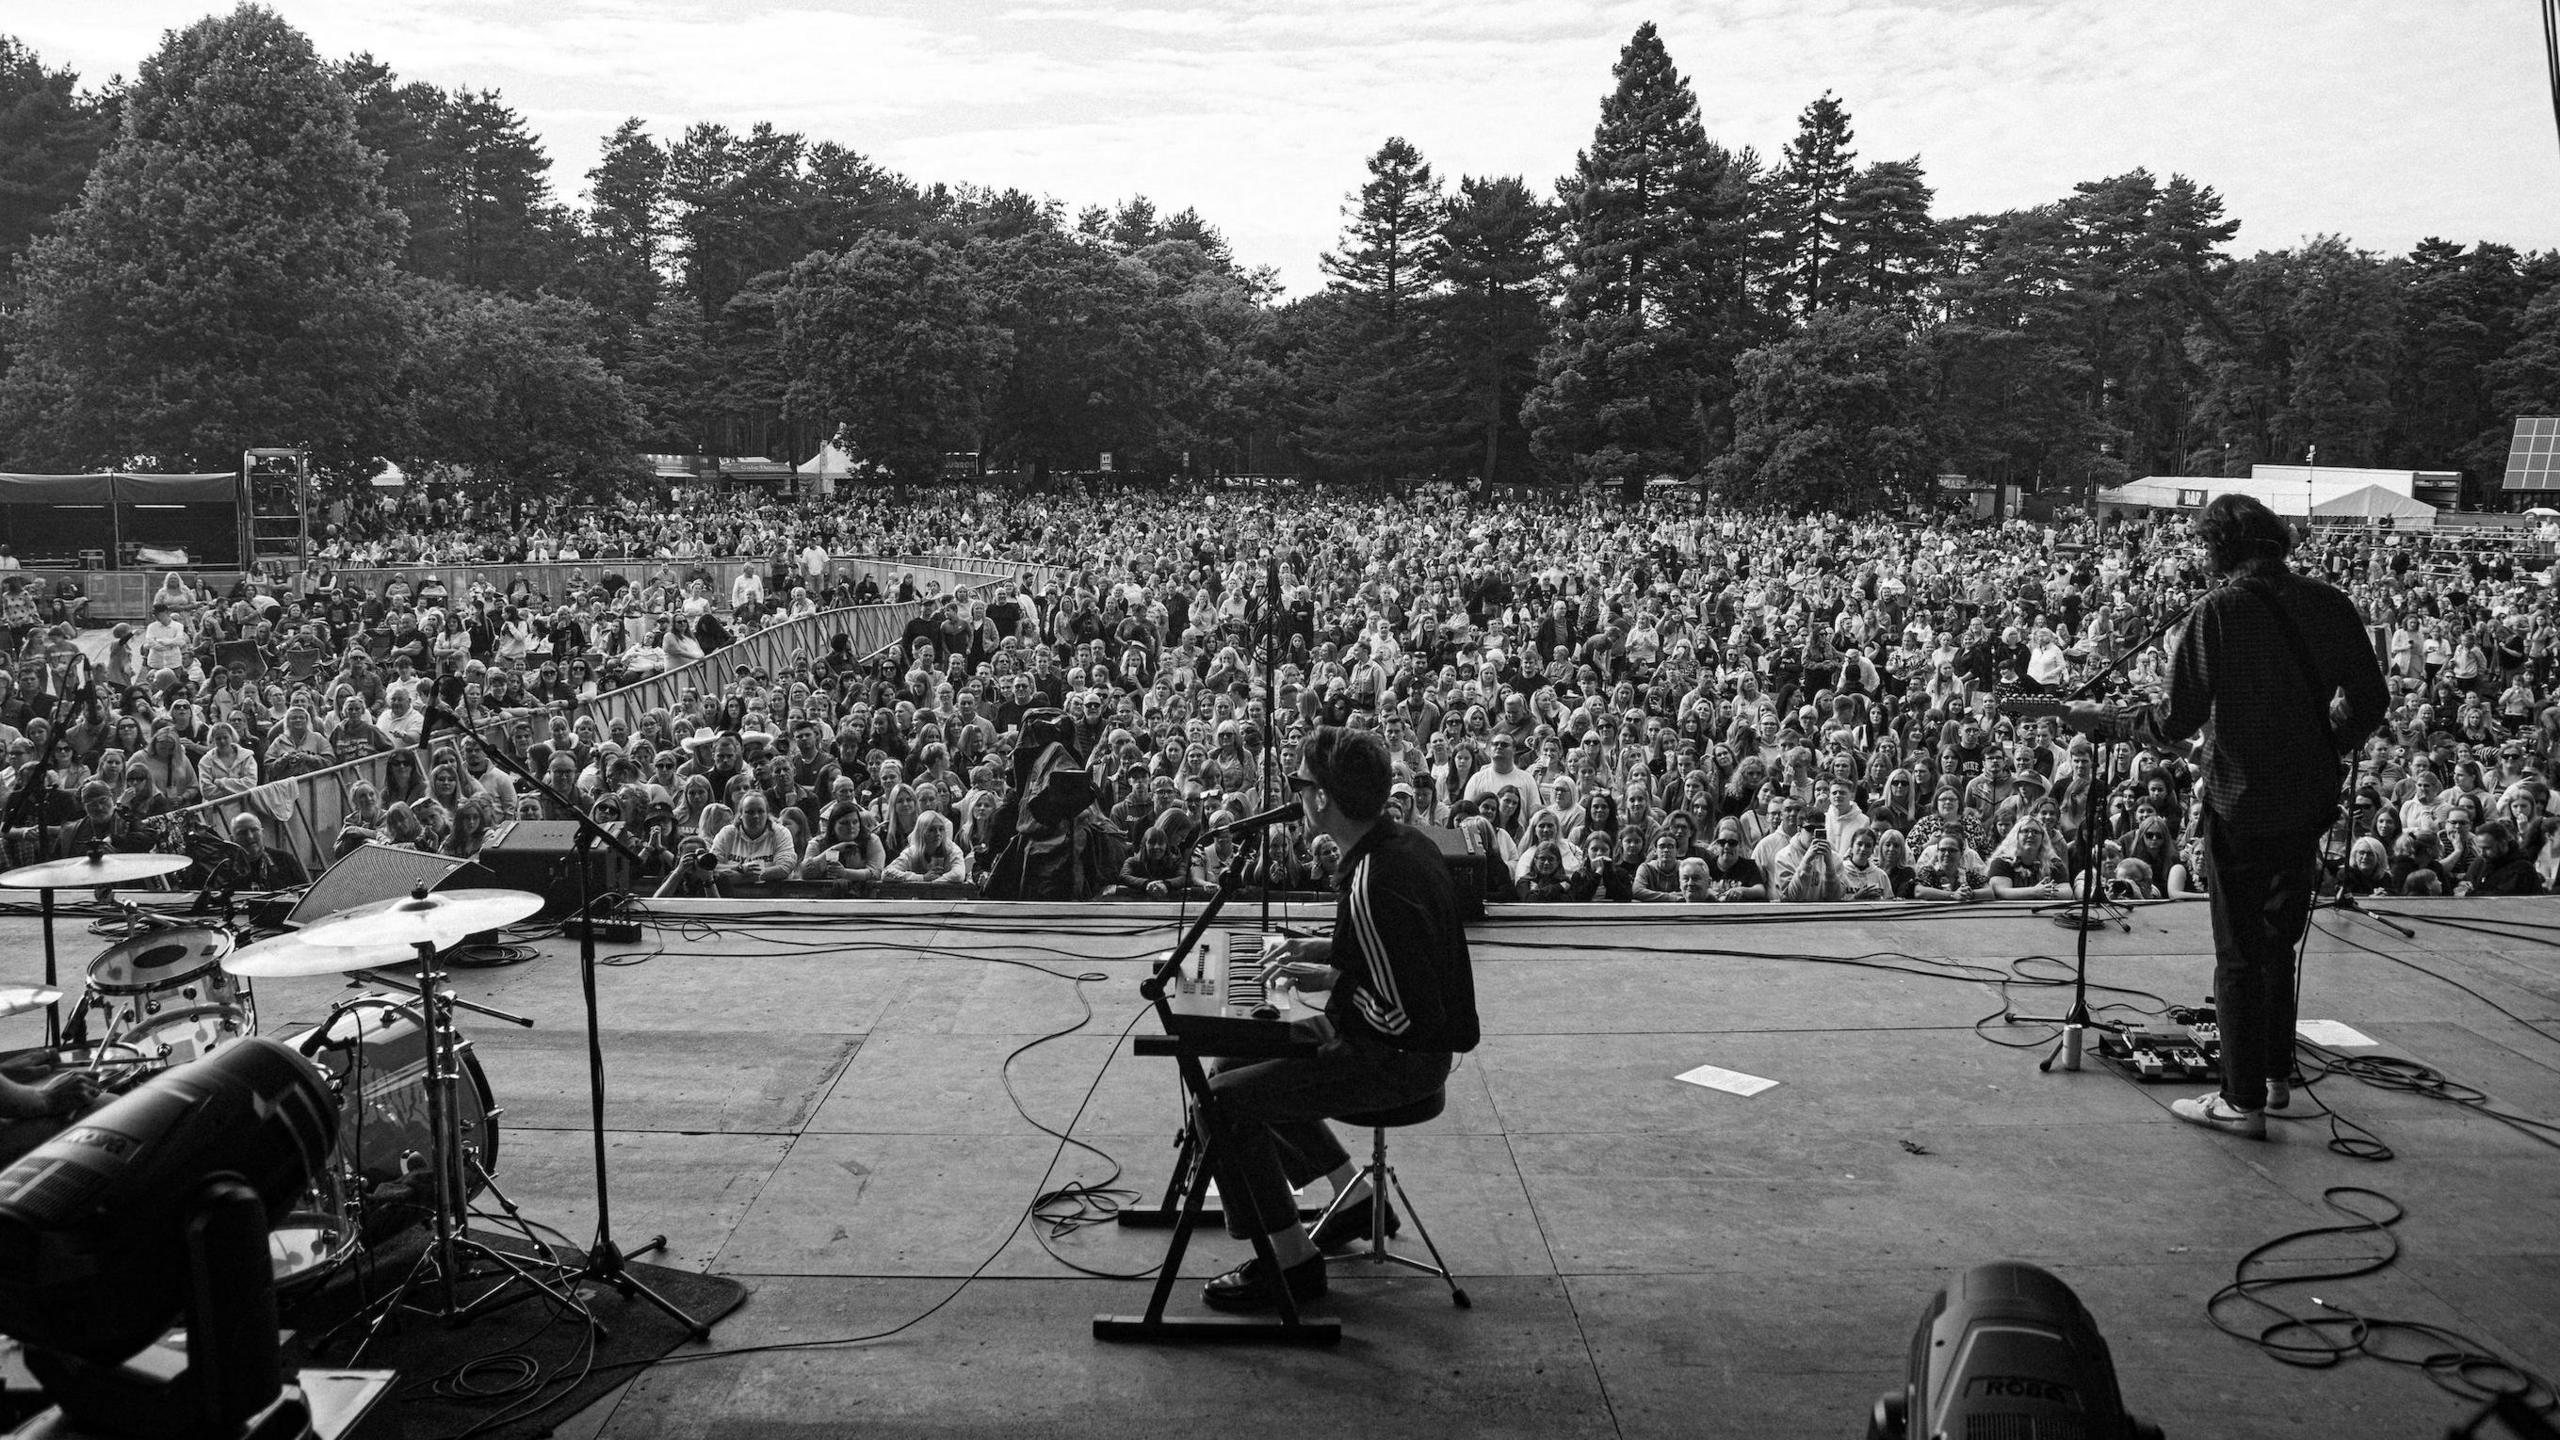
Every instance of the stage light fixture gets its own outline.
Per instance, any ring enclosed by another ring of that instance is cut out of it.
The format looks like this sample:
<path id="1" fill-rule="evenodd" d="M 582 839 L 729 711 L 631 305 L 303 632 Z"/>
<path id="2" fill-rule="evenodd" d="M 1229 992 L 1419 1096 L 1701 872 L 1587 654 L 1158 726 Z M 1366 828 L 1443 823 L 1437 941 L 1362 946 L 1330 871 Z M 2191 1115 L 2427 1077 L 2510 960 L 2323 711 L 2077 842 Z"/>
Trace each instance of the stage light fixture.
<path id="1" fill-rule="evenodd" d="M 91 1433 L 165 1440 L 300 1434 L 298 1402 L 282 1398 L 268 1232 L 292 1205 L 335 1141 L 338 1109 L 319 1070 L 296 1050 L 268 1039 L 248 1038 L 163 1074 L 72 1125 L 0 1172 L 0 1330 L 24 1342 L 26 1363 L 69 1423 Z M 180 1369 L 151 1347 L 183 1315 L 187 1363 Z"/>
<path id="2" fill-rule="evenodd" d="M 2035 1265 L 2005 1261 L 1977 1265 L 1935 1295 L 1913 1337 L 1905 1388 L 1880 1396 L 1870 1417 L 1869 1440 L 1903 1440 L 1907 1437 L 2012 1437 L 2029 1440 L 2162 1440 L 2159 1429 L 2126 1413 L 2108 1347 L 2084 1305 L 2063 1281 Z"/>

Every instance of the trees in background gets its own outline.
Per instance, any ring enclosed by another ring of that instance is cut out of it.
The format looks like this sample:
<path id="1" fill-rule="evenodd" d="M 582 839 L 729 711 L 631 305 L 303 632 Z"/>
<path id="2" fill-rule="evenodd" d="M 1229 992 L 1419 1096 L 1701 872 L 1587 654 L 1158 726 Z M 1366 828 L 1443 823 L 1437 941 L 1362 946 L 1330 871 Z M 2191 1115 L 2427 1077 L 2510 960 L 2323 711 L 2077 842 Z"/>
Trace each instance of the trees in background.
<path id="1" fill-rule="evenodd" d="M 1770 249 L 1754 214 L 1766 188 L 1756 157 L 1731 153 L 1705 136 L 1695 95 L 1648 22 L 1622 51 L 1594 138 L 1558 185 L 1563 256 L 1554 332 L 1538 359 L 1538 382 L 1523 404 L 1535 451 L 1542 464 L 1586 481 L 1638 485 L 1657 473 L 1695 474 L 1720 446 L 1733 357 L 1760 335 L 1755 291 L 1766 292 Z"/>
<path id="2" fill-rule="evenodd" d="M 835 254 L 814 254 L 795 264 L 777 293 L 774 311 L 796 401 L 811 412 L 837 416 L 853 445 L 902 480 L 932 480 L 946 451 L 974 449 L 984 429 L 998 371 L 1008 357 L 1010 337 L 991 320 L 989 304 L 961 249 L 938 240 L 874 233 Z"/>
<path id="3" fill-rule="evenodd" d="M 2512 416 L 2560 408 L 2560 256 L 2428 240 L 2394 258 L 2326 238 L 2239 259 L 2219 195 L 2191 179 L 2131 170 L 2022 211 L 1940 218 L 1921 158 L 1862 159 L 1847 102 L 1825 92 L 1771 159 L 1706 133 L 1697 96 L 1651 23 L 1623 47 L 1590 141 L 1549 195 L 1519 176 L 1443 176 L 1410 140 L 1389 137 L 1370 156 L 1316 290 L 1287 300 L 1202 217 L 1137 195 L 1076 211 L 1026 192 L 910 180 L 853 149 L 764 125 L 618 126 L 570 204 L 549 188 L 550 159 L 501 94 L 407 80 L 371 55 L 328 64 L 272 12 L 248 5 L 173 35 L 133 81 L 90 90 L 0 36 L 0 465 L 229 465 L 244 444 L 307 443 L 342 477 L 384 458 L 469 465 L 496 483 L 608 488 L 644 449 L 804 457 L 841 424 L 869 459 L 921 479 L 955 449 L 1034 476 L 1112 464 L 1148 474 L 1293 471 L 1322 478 L 1699 479 L 1735 502 L 1852 508 L 1907 503 L 1942 469 L 2033 490 L 2294 460 L 2465 470 L 2477 498 L 2498 481 Z"/>
<path id="4" fill-rule="evenodd" d="M 249 7 L 172 33 L 123 94 L 123 130 L 90 171 L 81 198 L 32 243 L 21 264 L 22 303 L 9 336 L 13 362 L 0 388 L 0 420 L 20 464 L 65 468 L 144 457 L 171 470 L 231 468 L 245 446 L 298 442 L 340 467 L 364 464 L 398 426 L 393 384 L 404 336 L 394 276 L 406 225 L 382 185 L 383 158 L 359 142 L 351 100 L 305 39 L 269 11 Z"/>
<path id="5" fill-rule="evenodd" d="M 76 201 L 89 172 L 115 127 L 121 101 L 120 89 L 101 93 L 77 91 L 78 77 L 67 70 L 48 70 L 34 52 L 12 37 L 0 36 L 0 276 L 5 276 L 36 238 L 51 231 L 56 219 Z"/>

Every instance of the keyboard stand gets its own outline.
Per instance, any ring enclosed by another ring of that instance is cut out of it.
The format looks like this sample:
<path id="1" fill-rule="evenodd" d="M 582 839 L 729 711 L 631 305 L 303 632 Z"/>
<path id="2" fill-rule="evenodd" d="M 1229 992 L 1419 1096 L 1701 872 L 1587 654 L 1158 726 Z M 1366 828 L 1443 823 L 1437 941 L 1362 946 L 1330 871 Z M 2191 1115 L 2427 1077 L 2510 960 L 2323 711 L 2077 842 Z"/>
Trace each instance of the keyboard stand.
<path id="1" fill-rule="evenodd" d="M 1205 1170 L 1205 1158 L 1200 1152 L 1199 1131 L 1190 1112 L 1190 1093 L 1184 1089 L 1184 1121 L 1173 1138 L 1175 1156 L 1171 1173 L 1156 1204 L 1122 1210 L 1115 1216 L 1118 1226 L 1131 1229 L 1170 1229 L 1180 1220 L 1184 1195 L 1197 1165 Z M 1170 1057 L 1177 1054 L 1171 1036 L 1139 1036 L 1134 1043 L 1134 1053 Z M 1204 1204 L 1197 1218 L 1198 1223 L 1222 1226 L 1225 1220 L 1221 1206 Z M 1300 1221 L 1311 1226 L 1323 1217 L 1323 1208 L 1300 1207 Z"/>
<path id="2" fill-rule="evenodd" d="M 1120 1227 L 1132 1229 L 1168 1229 L 1179 1223 L 1184 1193 L 1197 1166 L 1206 1174 L 1205 1156 L 1201 1154 L 1196 1130 L 1187 1124 L 1174 1138 L 1175 1157 L 1171 1175 L 1156 1204 L 1119 1211 L 1115 1221 Z M 1197 1222 L 1223 1226 L 1224 1218 L 1222 1207 L 1205 1204 L 1197 1216 Z M 1299 1214 L 1302 1223 L 1312 1225 L 1323 1217 L 1322 1207 L 1300 1207 Z M 1136 1054 L 1155 1054 L 1158 1037 L 1140 1037 Z M 1185 1090 L 1186 1112 L 1191 1098 Z"/>
<path id="3" fill-rule="evenodd" d="M 1254 1344 L 1327 1347 L 1340 1343 L 1339 1320 L 1306 1318 L 1284 1284 L 1280 1289 L 1278 1318 L 1219 1314 L 1168 1316 L 1166 1312 L 1192 1234 L 1201 1217 L 1211 1174 L 1205 1139 L 1191 1148 L 1185 1166 L 1189 1173 L 1166 1253 L 1144 1315 L 1096 1314 L 1091 1326 L 1096 1339 L 1118 1341 Z M 1182 968 L 1230 896 L 1240 888 L 1248 850 L 1240 845 L 1203 909 L 1171 953 L 1141 985 L 1142 994 L 1153 1003 L 1195 1115 L 1212 1113 L 1216 1105 L 1198 1044 L 1182 1037 L 1168 995 Z M 1262 1263 L 1277 1272 L 1277 1258 L 1267 1236 L 1256 1235 L 1252 1243 Z"/>

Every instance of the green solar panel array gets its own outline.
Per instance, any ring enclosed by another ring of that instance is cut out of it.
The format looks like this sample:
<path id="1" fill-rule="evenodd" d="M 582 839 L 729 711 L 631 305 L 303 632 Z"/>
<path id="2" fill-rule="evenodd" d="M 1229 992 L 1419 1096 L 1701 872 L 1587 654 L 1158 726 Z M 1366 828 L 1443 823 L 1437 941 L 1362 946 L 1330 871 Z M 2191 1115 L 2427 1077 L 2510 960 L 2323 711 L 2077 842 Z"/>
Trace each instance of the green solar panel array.
<path id="1" fill-rule="evenodd" d="M 2515 421 L 2512 442 L 2502 488 L 2513 491 L 2560 491 L 2560 417 L 2521 417 Z"/>

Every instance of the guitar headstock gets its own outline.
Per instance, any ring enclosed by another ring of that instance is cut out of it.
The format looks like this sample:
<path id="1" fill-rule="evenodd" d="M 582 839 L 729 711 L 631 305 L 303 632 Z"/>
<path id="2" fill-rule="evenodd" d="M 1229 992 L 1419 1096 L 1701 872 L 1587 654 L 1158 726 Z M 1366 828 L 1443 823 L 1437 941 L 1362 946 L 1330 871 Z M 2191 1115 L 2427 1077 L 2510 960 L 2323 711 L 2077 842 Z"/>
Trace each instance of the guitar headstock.
<path id="1" fill-rule="evenodd" d="M 1991 702 L 1996 713 L 2020 721 L 2032 721 L 2050 718 L 2059 720 L 2067 718 L 2070 707 L 2067 702 L 2046 696 L 1995 692 Z"/>

